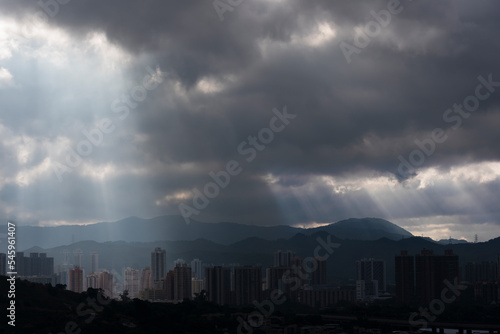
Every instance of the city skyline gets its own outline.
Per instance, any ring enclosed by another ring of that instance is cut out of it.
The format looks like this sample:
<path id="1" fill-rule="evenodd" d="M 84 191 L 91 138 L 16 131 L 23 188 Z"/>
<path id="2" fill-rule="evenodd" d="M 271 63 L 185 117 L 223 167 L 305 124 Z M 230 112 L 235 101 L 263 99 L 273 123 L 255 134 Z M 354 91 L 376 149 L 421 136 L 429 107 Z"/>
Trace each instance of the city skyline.
<path id="1" fill-rule="evenodd" d="M 66 284 L 68 290 L 80 293 L 89 288 L 102 289 L 107 297 L 119 299 L 127 289 L 129 298 L 178 303 L 186 299 L 194 299 L 205 290 L 207 300 L 220 305 L 226 304 L 243 306 L 262 301 L 272 295 L 272 291 L 280 291 L 287 300 L 306 304 L 312 307 L 333 305 L 339 302 L 373 302 L 378 299 L 385 300 L 392 298 L 396 301 L 405 305 L 419 304 L 423 305 L 443 296 L 443 289 L 451 288 L 452 284 L 461 290 L 471 287 L 463 297 L 486 303 L 500 301 L 500 253 L 495 261 L 467 262 L 464 267 L 459 267 L 459 256 L 450 249 L 445 249 L 442 254 L 424 248 L 414 255 L 404 250 L 393 257 L 395 267 L 394 280 L 387 277 L 385 260 L 372 258 L 360 258 L 351 264 L 357 268 L 353 278 L 341 283 L 333 283 L 331 276 L 327 276 L 327 262 L 324 257 L 306 258 L 297 256 L 291 251 L 276 250 L 273 254 L 269 254 L 270 265 L 266 268 L 261 265 L 221 264 L 206 263 L 195 257 L 191 262 L 203 271 L 205 276 L 202 280 L 184 259 L 178 259 L 163 267 L 172 268 L 161 277 L 160 269 L 154 269 L 160 278 L 155 280 L 150 268 L 157 267 L 165 258 L 163 249 L 156 247 L 151 252 L 151 264 L 141 269 L 128 267 L 121 270 L 103 268 L 97 272 L 86 273 L 86 269 L 76 264 L 58 264 L 45 253 L 30 253 L 27 258 L 22 251 L 17 253 L 19 276 L 32 282 L 53 284 Z M 92 259 L 100 254 L 93 250 L 86 254 L 78 249 L 78 261 L 87 256 L 92 267 Z M 0 267 L 5 268 L 5 258 L 0 257 Z"/>

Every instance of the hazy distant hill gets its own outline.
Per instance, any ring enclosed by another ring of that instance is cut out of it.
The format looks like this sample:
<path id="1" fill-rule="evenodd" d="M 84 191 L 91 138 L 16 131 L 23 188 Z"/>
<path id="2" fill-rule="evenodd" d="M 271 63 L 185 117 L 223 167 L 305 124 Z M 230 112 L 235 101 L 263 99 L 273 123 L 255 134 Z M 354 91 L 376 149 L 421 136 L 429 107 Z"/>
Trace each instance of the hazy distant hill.
<path id="1" fill-rule="evenodd" d="M 50 227 L 18 226 L 17 235 L 18 250 L 21 250 L 36 246 L 47 248 L 70 244 L 80 241 L 89 240 L 100 242 L 115 241 L 138 242 L 149 242 L 159 240 L 168 240 L 172 241 L 204 239 L 227 245 L 252 237 L 257 237 L 267 240 L 287 239 L 299 233 L 307 235 L 321 231 L 325 231 L 342 239 L 363 240 L 373 240 L 384 238 L 395 240 L 411 237 L 411 233 L 396 225 L 382 219 L 376 218 L 349 219 L 321 227 L 310 229 L 297 228 L 283 225 L 273 226 L 256 226 L 225 222 L 219 223 L 205 223 L 193 221 L 187 225 L 181 216 L 162 216 L 150 219 L 131 217 L 115 222 L 105 222 L 81 226 L 77 225 Z"/>
<path id="2" fill-rule="evenodd" d="M 59 264 L 63 262 L 65 249 L 69 252 L 71 262 L 73 250 L 80 249 L 83 253 L 83 262 L 84 268 L 89 268 L 89 252 L 96 250 L 99 254 L 99 267 L 116 270 L 115 275 L 121 275 L 122 269 L 129 266 L 140 269 L 150 265 L 150 253 L 156 247 L 161 247 L 166 250 L 167 267 L 172 268 L 174 260 L 181 258 L 189 262 L 195 258 L 201 259 L 204 263 L 226 265 L 237 263 L 244 265 L 261 265 L 265 267 L 273 265 L 273 253 L 277 250 L 292 250 L 298 255 L 304 257 L 313 256 L 316 248 L 320 244 L 317 238 L 327 239 L 328 233 L 320 230 L 312 235 L 298 234 L 286 239 L 270 240 L 254 237 L 239 241 L 230 245 L 223 245 L 201 239 L 190 241 L 164 241 L 141 243 L 113 242 L 98 243 L 93 241 L 84 241 L 67 246 L 63 246 L 49 249 L 33 248 L 27 252 L 46 252 L 55 259 L 54 263 Z M 418 254 L 424 248 L 434 250 L 435 254 L 444 254 L 444 249 L 451 249 L 459 255 L 460 265 L 464 266 L 466 262 L 497 261 L 500 250 L 500 237 L 486 242 L 449 245 L 441 245 L 437 243 L 428 241 L 420 237 L 412 237 L 396 241 L 385 238 L 377 240 L 342 240 L 332 236 L 330 241 L 340 244 L 327 260 L 328 268 L 328 276 L 332 279 L 348 280 L 355 277 L 355 261 L 365 258 L 378 258 L 386 261 L 387 269 L 387 279 L 389 283 L 394 283 L 394 256 L 399 254 L 401 250 L 407 250 L 411 255 Z"/>
<path id="3" fill-rule="evenodd" d="M 468 241 L 463 239 L 455 239 L 452 238 L 448 239 L 442 239 L 438 241 L 436 241 L 440 244 L 444 245 L 453 244 L 457 244 L 468 243 Z"/>

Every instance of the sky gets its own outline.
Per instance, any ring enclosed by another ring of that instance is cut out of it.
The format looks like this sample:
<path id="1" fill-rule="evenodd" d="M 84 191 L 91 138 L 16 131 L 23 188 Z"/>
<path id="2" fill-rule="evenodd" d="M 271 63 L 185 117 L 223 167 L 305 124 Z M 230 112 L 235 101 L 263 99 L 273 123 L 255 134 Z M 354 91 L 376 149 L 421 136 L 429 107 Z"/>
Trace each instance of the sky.
<path id="1" fill-rule="evenodd" d="M 491 0 L 478 4 L 468 1 L 353 1 L 241 0 L 185 1 L 74 0 L 0 1 L 0 216 L 23 225 L 53 226 L 118 220 L 129 216 L 150 217 L 182 214 L 186 219 L 208 222 L 229 221 L 248 224 L 312 227 L 354 217 L 380 217 L 397 224 L 415 234 L 439 239 L 452 237 L 483 241 L 500 236 L 500 75 L 499 5 Z"/>

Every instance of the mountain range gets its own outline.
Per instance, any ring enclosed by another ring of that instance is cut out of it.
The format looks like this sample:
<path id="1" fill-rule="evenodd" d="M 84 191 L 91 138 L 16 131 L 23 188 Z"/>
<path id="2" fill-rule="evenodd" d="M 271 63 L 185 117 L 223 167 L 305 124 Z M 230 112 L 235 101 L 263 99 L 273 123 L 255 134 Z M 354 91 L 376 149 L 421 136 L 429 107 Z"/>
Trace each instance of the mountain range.
<path id="1" fill-rule="evenodd" d="M 500 237 L 484 243 L 468 243 L 461 240 L 441 240 L 437 242 L 429 238 L 416 237 L 404 229 L 386 220 L 378 218 L 352 218 L 327 225 L 309 229 L 287 226 L 264 226 L 246 225 L 228 222 L 216 223 L 205 223 L 194 221 L 187 225 L 181 216 L 163 216 L 150 219 L 131 217 L 115 222 L 106 222 L 80 226 L 75 225 L 52 227 L 18 226 L 17 233 L 17 249 L 28 252 L 44 252 L 54 259 L 54 264 L 62 264 L 67 253 L 71 264 L 73 252 L 78 249 L 83 253 L 83 266 L 88 268 L 90 251 L 99 252 L 99 267 L 108 269 L 118 276 L 124 268 L 129 267 L 140 269 L 150 265 L 150 253 L 156 246 L 166 250 L 167 267 L 172 268 L 175 260 L 182 259 L 188 262 L 197 257 L 206 264 L 221 265 L 233 264 L 271 266 L 273 262 L 273 253 L 279 250 L 290 250 L 302 257 L 313 256 L 320 238 L 340 245 L 327 260 L 327 271 L 330 281 L 347 282 L 355 277 L 355 261 L 365 258 L 378 258 L 386 261 L 388 282 L 392 283 L 394 275 L 394 256 L 405 250 L 412 254 L 417 254 L 424 248 L 434 250 L 436 254 L 443 254 L 445 249 L 451 249 L 458 255 L 462 266 L 467 262 L 497 261 L 500 247 Z"/>
<path id="2" fill-rule="evenodd" d="M 86 225 L 70 225 L 51 227 L 27 226 L 17 225 L 17 249 L 27 249 L 33 247 L 51 248 L 59 246 L 72 244 L 76 242 L 88 240 L 99 242 L 119 241 L 132 242 L 177 241 L 190 241 L 202 238 L 223 245 L 228 245 L 248 238 L 257 237 L 267 240 L 274 240 L 282 238 L 290 238 L 299 233 L 307 235 L 322 231 L 334 235 L 340 239 L 365 240 L 376 240 L 382 238 L 397 240 L 414 236 L 410 232 L 386 220 L 378 218 L 352 218 L 327 225 L 308 229 L 283 225 L 273 226 L 267 226 L 247 225 L 229 222 L 213 223 L 205 223 L 192 220 L 188 225 L 181 216 L 173 215 L 146 219 L 131 217 L 114 222 L 104 222 Z"/>
<path id="3" fill-rule="evenodd" d="M 319 231 L 310 235 L 300 233 L 288 238 L 269 240 L 257 237 L 248 238 L 229 245 L 224 245 L 203 239 L 188 241 L 123 242 L 125 241 L 105 242 L 83 241 L 68 245 L 47 249 L 36 247 L 30 248 L 25 252 L 45 252 L 49 256 L 54 258 L 54 264 L 63 264 L 65 251 L 69 254 L 69 260 L 73 260 L 73 252 L 78 249 L 83 252 L 83 268 L 90 268 L 90 251 L 97 251 L 99 255 L 99 267 L 108 269 L 117 277 L 122 274 L 122 270 L 127 267 L 141 269 L 150 265 L 151 253 L 156 246 L 166 250 L 167 269 L 172 269 L 175 260 L 182 259 L 189 263 L 192 259 L 199 258 L 204 264 L 221 265 L 260 265 L 265 268 L 273 265 L 273 253 L 279 250 L 291 250 L 297 255 L 305 258 L 314 256 L 314 250 L 321 244 L 317 239 L 328 240 L 339 245 L 327 260 L 327 273 L 330 282 L 350 282 L 355 276 L 355 261 L 365 258 L 373 258 L 386 260 L 387 283 L 394 283 L 394 256 L 405 250 L 410 254 L 419 254 L 423 248 L 433 250 L 435 254 L 444 254 L 445 249 L 452 249 L 459 257 L 461 268 L 468 262 L 498 261 L 500 249 L 500 237 L 481 243 L 474 243 L 443 245 L 425 239 L 421 237 L 411 237 L 399 240 L 391 240 L 387 238 L 383 238 L 376 240 L 364 240 L 340 239 L 324 231 Z"/>

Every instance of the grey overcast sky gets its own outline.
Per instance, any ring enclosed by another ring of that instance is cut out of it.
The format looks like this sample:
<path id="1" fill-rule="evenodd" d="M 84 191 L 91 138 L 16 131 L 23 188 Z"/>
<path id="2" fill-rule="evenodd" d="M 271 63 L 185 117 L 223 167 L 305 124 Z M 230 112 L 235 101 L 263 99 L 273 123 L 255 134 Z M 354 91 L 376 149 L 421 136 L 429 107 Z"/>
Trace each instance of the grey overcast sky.
<path id="1" fill-rule="evenodd" d="M 418 235 L 473 239 L 477 233 L 481 242 L 500 235 L 500 38 L 500 3 L 493 1 L 346 1 L 246 0 L 184 1 L 77 0 L 0 1 L 0 218 L 17 220 L 18 224 L 53 225 L 112 221 L 133 215 L 147 218 L 181 212 L 203 222 L 229 221 L 262 225 L 314 226 L 352 217 L 382 217 Z M 226 187 L 215 186 L 209 172 L 218 173 L 220 185 L 230 179 Z M 229 168 L 233 175 L 218 172 Z"/>

